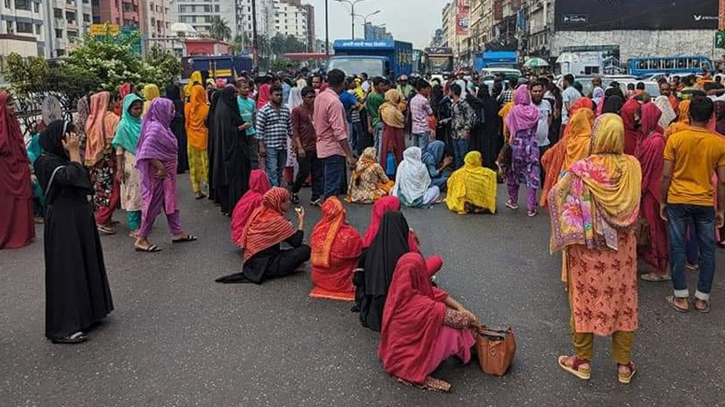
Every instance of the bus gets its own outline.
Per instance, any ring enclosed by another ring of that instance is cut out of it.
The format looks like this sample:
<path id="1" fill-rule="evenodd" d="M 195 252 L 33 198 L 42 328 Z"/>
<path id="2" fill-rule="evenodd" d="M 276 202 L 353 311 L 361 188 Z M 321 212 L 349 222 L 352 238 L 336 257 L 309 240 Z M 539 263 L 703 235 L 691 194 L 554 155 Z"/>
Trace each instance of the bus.
<path id="1" fill-rule="evenodd" d="M 698 74 L 705 70 L 709 72 L 713 71 L 714 67 L 713 62 L 708 58 L 702 55 L 696 56 L 685 56 L 657 57 L 648 57 L 632 58 L 628 60 L 628 69 L 631 75 L 638 77 L 644 77 L 659 73 L 670 74 Z"/>
<path id="2" fill-rule="evenodd" d="M 454 56 L 452 48 L 442 47 L 426 47 L 423 52 L 423 66 L 425 73 L 438 74 L 442 74 L 451 73 L 453 70 L 453 66 Z"/>

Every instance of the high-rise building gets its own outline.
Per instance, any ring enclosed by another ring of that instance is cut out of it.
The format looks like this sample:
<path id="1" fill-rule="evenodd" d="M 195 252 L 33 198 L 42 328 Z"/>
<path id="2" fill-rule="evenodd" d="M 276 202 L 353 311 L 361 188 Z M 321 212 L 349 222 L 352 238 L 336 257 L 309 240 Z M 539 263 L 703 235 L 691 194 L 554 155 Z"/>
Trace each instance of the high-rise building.
<path id="1" fill-rule="evenodd" d="M 274 19 L 274 4 L 273 0 L 255 0 L 257 31 L 257 36 L 263 36 L 270 38 L 275 34 L 273 21 Z M 245 38 L 251 41 L 253 35 L 252 0 L 236 0 L 236 15 L 234 31 L 234 36 L 240 35 L 244 34 Z"/>
<path id="2" fill-rule="evenodd" d="M 141 15 L 142 19 L 141 24 L 141 30 L 143 34 L 143 40 L 147 49 L 157 45 L 163 48 L 168 49 L 172 49 L 173 33 L 167 31 L 170 27 L 170 23 L 168 16 L 170 11 L 166 0 L 142 0 L 141 6 L 142 10 Z"/>
<path id="3" fill-rule="evenodd" d="M 144 11 L 143 7 L 142 0 L 94 0 L 92 4 L 93 22 L 97 24 L 109 23 L 123 27 L 141 27 L 142 17 Z"/>
<path id="4" fill-rule="evenodd" d="M 4 66 L 5 59 L 9 54 L 14 52 L 24 57 L 37 56 L 49 56 L 49 45 L 47 40 L 46 15 L 45 5 L 39 1 L 2 1 L 0 5 L 0 14 L 2 18 L 0 22 L 0 72 Z"/>
<path id="5" fill-rule="evenodd" d="M 382 26 L 378 26 L 368 22 L 364 27 L 364 39 L 371 41 L 378 41 L 393 40 L 393 36 L 392 33 L 387 32 L 386 27 Z"/>
<path id="6" fill-rule="evenodd" d="M 49 5 L 45 11 L 45 18 L 46 38 L 48 38 L 48 46 L 46 52 L 46 56 L 51 58 L 62 57 L 68 54 L 74 47 L 79 46 L 89 27 L 92 22 L 92 8 L 89 0 L 67 0 L 63 1 L 56 0 L 44 2 Z"/>
<path id="7" fill-rule="evenodd" d="M 213 17 L 218 17 L 223 20 L 232 31 L 232 40 L 236 32 L 236 3 L 231 0 L 220 2 L 211 3 L 210 1 L 204 2 L 193 0 L 168 0 L 169 14 L 169 21 L 189 24 L 200 34 L 208 34 L 210 29 Z"/>
<path id="8" fill-rule="evenodd" d="M 301 6 L 305 9 L 307 16 L 307 43 L 311 51 L 314 48 L 316 36 L 315 13 L 314 5 L 309 4 L 305 4 Z"/>
<path id="9" fill-rule="evenodd" d="M 274 26 L 275 32 L 286 37 L 292 35 L 304 43 L 309 44 L 309 36 L 308 9 L 301 4 L 301 0 L 274 0 Z"/>

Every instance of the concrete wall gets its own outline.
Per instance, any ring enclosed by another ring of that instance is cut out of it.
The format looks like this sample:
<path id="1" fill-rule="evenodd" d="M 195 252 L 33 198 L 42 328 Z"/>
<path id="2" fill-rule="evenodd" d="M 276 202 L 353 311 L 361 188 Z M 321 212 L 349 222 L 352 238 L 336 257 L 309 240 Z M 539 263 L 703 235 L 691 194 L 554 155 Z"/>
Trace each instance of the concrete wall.
<path id="1" fill-rule="evenodd" d="M 551 55 L 559 55 L 564 47 L 574 46 L 619 45 L 621 63 L 624 64 L 629 58 L 647 56 L 698 55 L 704 55 L 714 59 L 713 50 L 715 32 L 711 30 L 646 31 L 621 30 L 620 31 L 600 32 L 562 31 L 553 33 L 551 40 Z"/>

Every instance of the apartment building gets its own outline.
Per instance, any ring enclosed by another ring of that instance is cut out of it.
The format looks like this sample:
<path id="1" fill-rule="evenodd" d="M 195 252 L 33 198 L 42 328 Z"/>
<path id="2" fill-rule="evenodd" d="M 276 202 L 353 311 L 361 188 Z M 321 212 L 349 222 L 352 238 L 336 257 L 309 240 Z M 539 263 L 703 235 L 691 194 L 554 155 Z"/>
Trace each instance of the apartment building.
<path id="1" fill-rule="evenodd" d="M 4 65 L 6 56 L 14 52 L 24 57 L 35 56 L 49 56 L 50 51 L 47 39 L 46 18 L 46 6 L 39 0 L 35 1 L 27 0 L 1 0 L 0 5 L 0 68 Z"/>
<path id="2" fill-rule="evenodd" d="M 167 49 L 172 48 L 173 35 L 170 31 L 167 33 L 171 23 L 168 18 L 170 10 L 166 0 L 142 0 L 141 9 L 142 7 L 141 18 L 141 29 L 145 43 L 147 44 L 147 48 L 157 45 Z"/>
<path id="3" fill-rule="evenodd" d="M 303 7 L 300 0 L 274 0 L 274 24 L 275 32 L 280 34 L 286 37 L 292 35 L 304 43 L 308 43 L 309 35 L 309 30 L 307 9 Z"/>

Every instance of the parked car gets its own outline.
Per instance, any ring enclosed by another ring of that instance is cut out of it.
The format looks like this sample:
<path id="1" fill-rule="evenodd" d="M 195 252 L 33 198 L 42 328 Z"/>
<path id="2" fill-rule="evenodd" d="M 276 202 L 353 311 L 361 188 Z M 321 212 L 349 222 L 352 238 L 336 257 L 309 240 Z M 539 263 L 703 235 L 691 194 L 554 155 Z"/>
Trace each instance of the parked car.
<path id="1" fill-rule="evenodd" d="M 636 85 L 637 83 L 641 82 L 645 84 L 645 91 L 651 95 L 654 98 L 660 95 L 659 85 L 656 81 L 640 80 L 633 76 L 629 75 L 606 75 L 602 76 L 602 84 L 604 89 L 608 88 L 615 80 L 620 86 L 624 94 L 626 94 L 628 84 L 632 83 Z M 592 84 L 592 76 L 580 76 L 575 78 L 576 81 L 582 84 L 583 88 L 583 95 L 591 95 L 593 89 Z M 562 87 L 563 77 L 558 77 L 556 80 L 557 85 Z"/>

